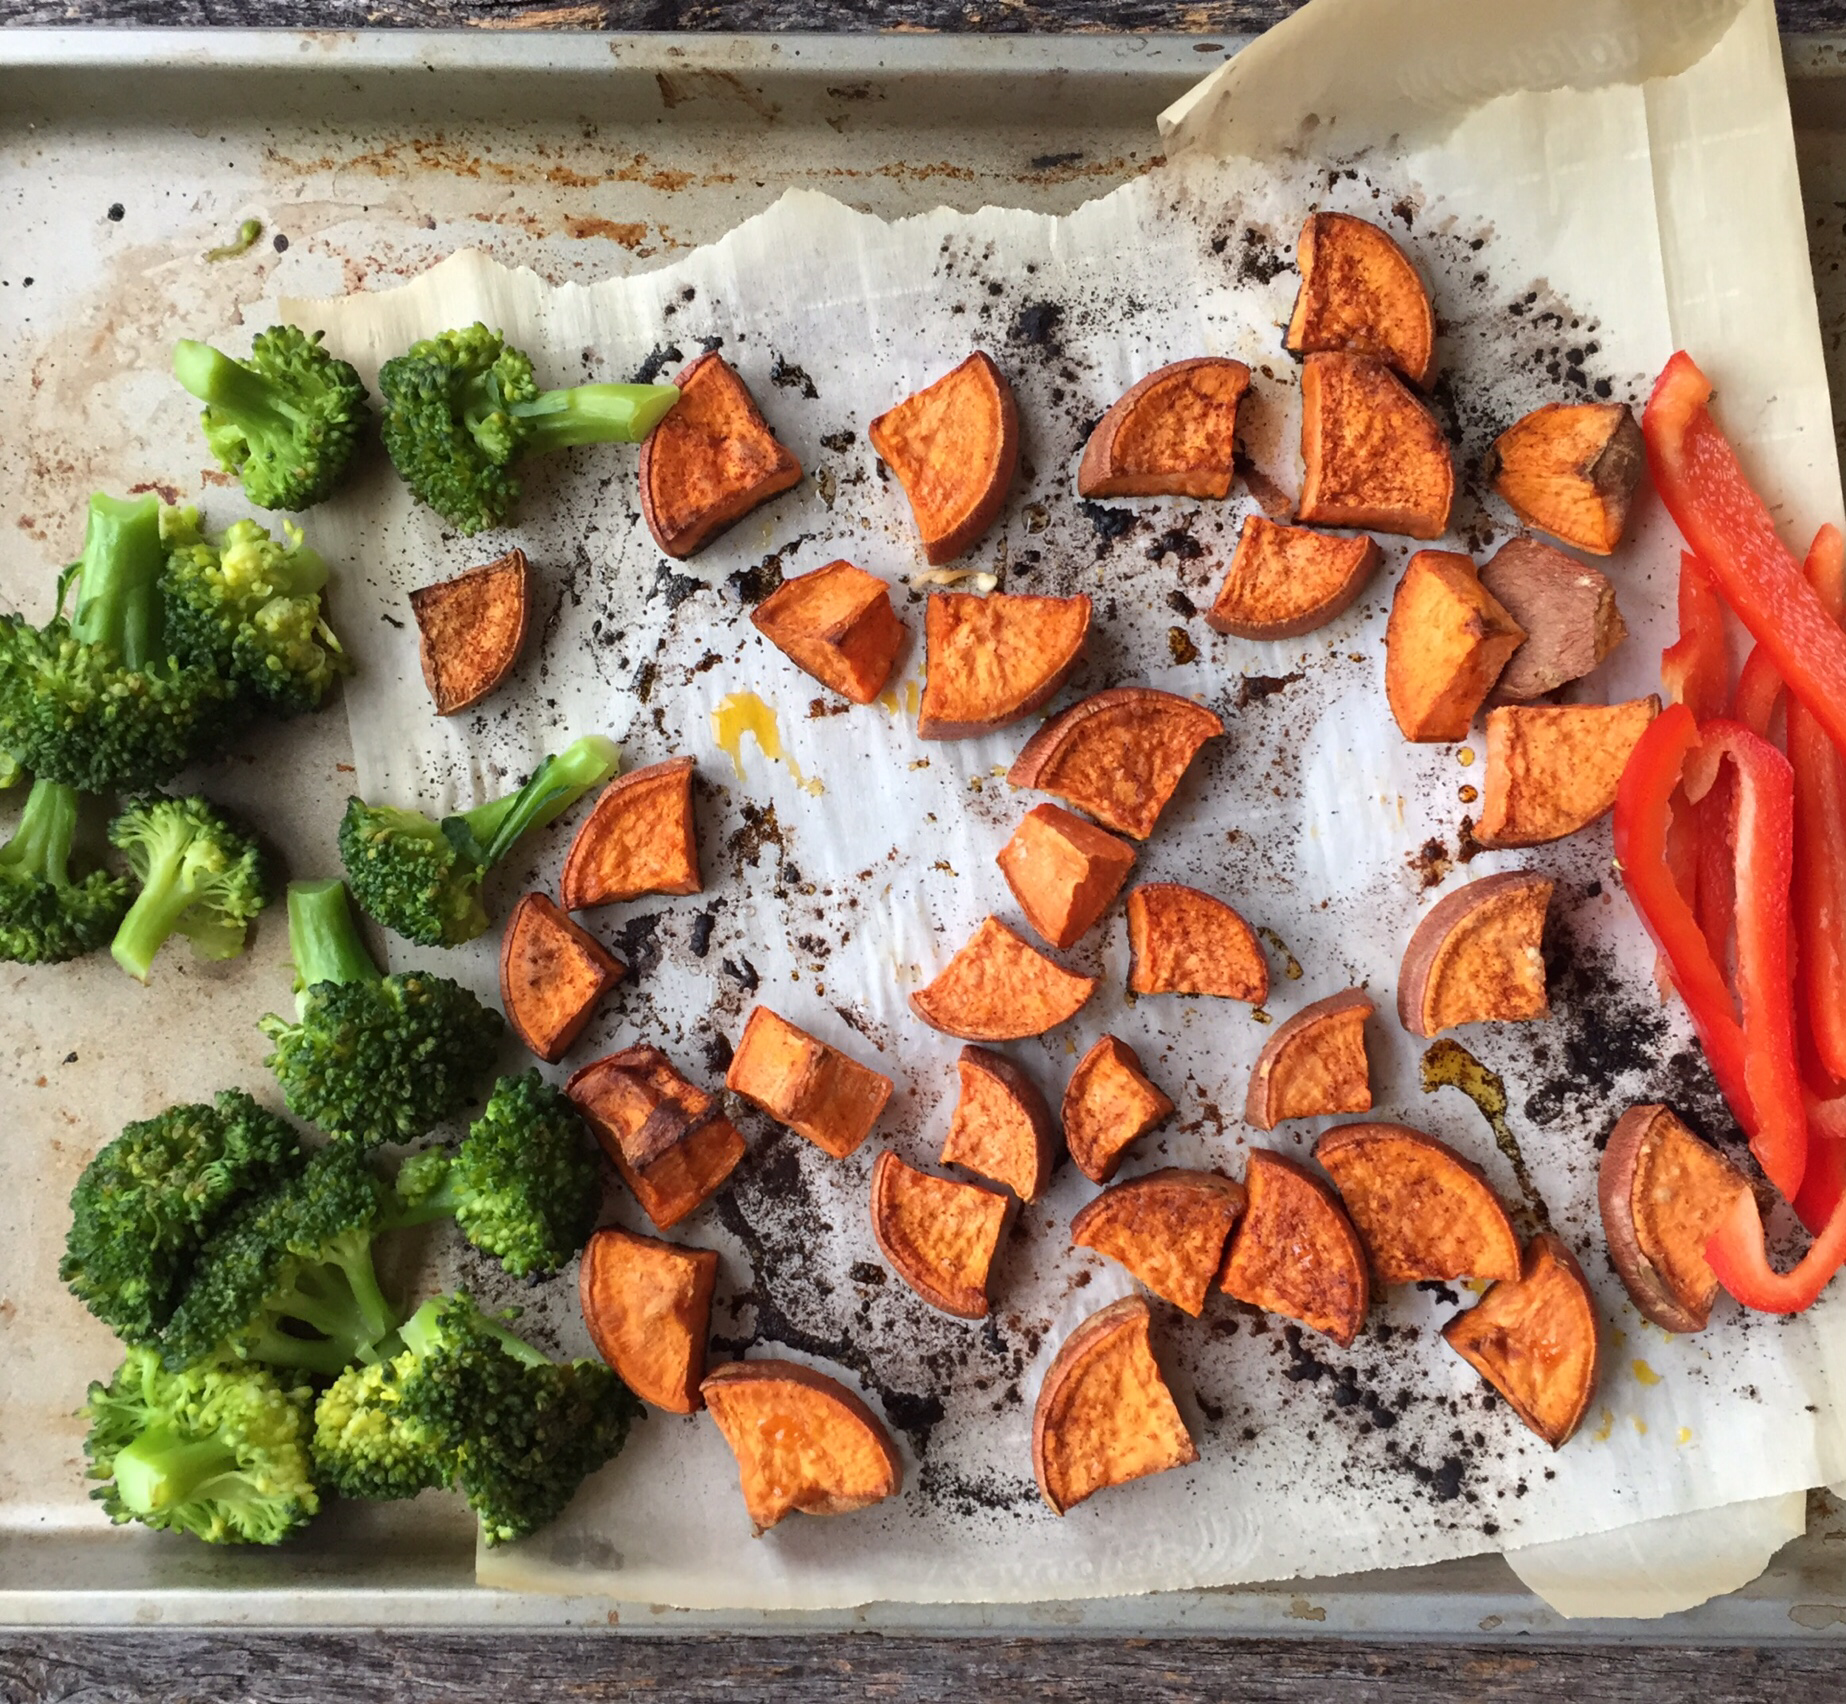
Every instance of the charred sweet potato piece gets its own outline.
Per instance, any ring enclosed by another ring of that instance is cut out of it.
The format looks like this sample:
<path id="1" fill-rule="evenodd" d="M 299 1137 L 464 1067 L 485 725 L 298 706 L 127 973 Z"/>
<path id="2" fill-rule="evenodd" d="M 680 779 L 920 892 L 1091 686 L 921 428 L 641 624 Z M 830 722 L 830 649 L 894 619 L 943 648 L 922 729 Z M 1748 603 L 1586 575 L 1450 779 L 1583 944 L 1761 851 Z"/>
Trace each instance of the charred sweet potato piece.
<path id="1" fill-rule="evenodd" d="M 1148 1078 L 1134 1049 L 1114 1036 L 1104 1036 L 1084 1055 L 1071 1076 L 1063 1098 L 1061 1116 L 1067 1147 L 1076 1166 L 1097 1184 L 1109 1182 L 1130 1145 L 1174 1112 L 1174 1103 Z"/>
<path id="2" fill-rule="evenodd" d="M 752 1010 L 726 1075 L 726 1086 L 834 1157 L 846 1158 L 866 1140 L 893 1091 L 893 1081 L 796 1027 L 761 1004 Z"/>
<path id="3" fill-rule="evenodd" d="M 1429 295 L 1417 270 L 1399 245 L 1379 226 L 1340 212 L 1315 212 L 1305 220 L 1296 245 L 1301 283 L 1285 336 L 1285 347 L 1298 354 L 1342 351 L 1382 361 L 1418 387 L 1427 388 L 1435 371 L 1435 323 Z"/>
<path id="4" fill-rule="evenodd" d="M 578 910 L 652 894 L 692 894 L 702 890 L 692 804 L 693 757 L 677 757 L 634 770 L 610 783 L 578 830 L 567 855 L 561 879 L 561 899 L 566 910 Z"/>
<path id="5" fill-rule="evenodd" d="M 1047 1505 L 1060 1516 L 1101 1489 L 1195 1462 L 1199 1456 L 1153 1355 L 1150 1342 L 1151 1312 L 1144 1298 L 1132 1295 L 1110 1304 L 1088 1318 L 1066 1339 L 1045 1375 L 1034 1410 L 1032 1449 L 1035 1477 Z"/>
<path id="6" fill-rule="evenodd" d="M 1012 1190 L 1021 1201 L 1033 1201 L 1047 1188 L 1055 1156 L 1058 1128 L 1041 1093 L 1031 1079 L 1004 1057 L 978 1046 L 965 1046 L 958 1057 L 959 1097 L 940 1157 L 943 1164 L 957 1164 Z"/>
<path id="7" fill-rule="evenodd" d="M 1309 1005 L 1283 1023 L 1264 1046 L 1253 1068 L 1246 1099 L 1245 1120 L 1267 1131 L 1283 1120 L 1369 1110 L 1372 1103 L 1364 1027 L 1376 1007 L 1362 988 L 1353 988 Z"/>
<path id="8" fill-rule="evenodd" d="M 1369 1303 L 1369 1278 L 1363 1246 L 1333 1191 L 1297 1162 L 1267 1150 L 1252 1149 L 1246 1164 L 1244 1212 L 1234 1232 L 1219 1280 L 1220 1290 L 1259 1309 L 1299 1321 L 1347 1348 L 1362 1328 Z"/>
<path id="9" fill-rule="evenodd" d="M 804 671 L 854 703 L 869 704 L 877 698 L 889 678 L 905 641 L 906 629 L 892 607 L 887 583 L 842 558 L 784 581 L 751 612 L 751 623 Z"/>
<path id="10" fill-rule="evenodd" d="M 955 368 L 871 421 L 866 431 L 874 449 L 905 489 L 928 562 L 946 563 L 969 550 L 1000 515 L 1018 458 L 1018 417 L 1013 391 L 1006 377 L 987 355 L 977 351 Z"/>
<path id="11" fill-rule="evenodd" d="M 872 1227 L 879 1248 L 903 1282 L 936 1309 L 967 1319 L 985 1318 L 991 1308 L 987 1291 L 991 1265 L 1012 1209 L 1008 1196 L 975 1184 L 934 1176 L 911 1167 L 887 1148 L 873 1165 L 870 1203 Z"/>
<path id="12" fill-rule="evenodd" d="M 579 1287 L 584 1323 L 598 1352 L 639 1398 L 672 1413 L 689 1414 L 704 1406 L 699 1387 L 704 1376 L 712 1297 L 719 1263 L 717 1251 L 679 1246 L 612 1226 L 594 1232 L 582 1254 Z"/>
<path id="13" fill-rule="evenodd" d="M 1276 523 L 1254 513 L 1245 519 L 1230 568 L 1205 619 L 1215 631 L 1255 640 L 1274 640 L 1303 635 L 1332 621 L 1358 598 L 1383 558 L 1379 546 L 1368 536 L 1341 537 Z"/>
<path id="14" fill-rule="evenodd" d="M 902 1485 L 903 1464 L 888 1430 L 859 1397 L 837 1381 L 801 1364 L 771 1360 L 726 1362 L 707 1375 L 700 1388 L 714 1420 L 737 1459 L 745 1507 L 759 1535 L 793 1512 L 819 1516 L 842 1515 L 866 1508 L 895 1494 Z"/>
<path id="15" fill-rule="evenodd" d="M 1479 572 L 1483 586 L 1527 635 L 1492 688 L 1496 702 L 1529 702 L 1591 672 L 1627 635 L 1611 583 L 1601 571 L 1533 538 L 1510 539 Z"/>
<path id="16" fill-rule="evenodd" d="M 995 858 L 1030 924 L 1048 943 L 1063 950 L 1073 946 L 1099 919 L 1122 887 L 1135 861 L 1134 847 L 1059 806 L 1043 803 L 1030 811 Z"/>
<path id="17" fill-rule="evenodd" d="M 1612 809 L 1623 769 L 1636 743 L 1660 710 L 1658 696 L 1613 705 L 1505 706 L 1488 712 L 1481 820 L 1474 834 L 1487 847 L 1521 847 L 1551 841 L 1579 831 Z"/>
<path id="18" fill-rule="evenodd" d="M 1336 1127 L 1319 1138 L 1313 1156 L 1332 1178 L 1368 1256 L 1374 1281 L 1381 1285 L 1474 1278 L 1488 1280 L 1517 1279 L 1521 1269 L 1520 1245 L 1504 1206 L 1481 1170 L 1445 1143 L 1406 1126 L 1390 1123 L 1358 1123 Z"/>
<path id="19" fill-rule="evenodd" d="M 1484 587 L 1469 557 L 1454 552 L 1420 551 L 1411 558 L 1395 592 L 1387 625 L 1385 678 L 1388 702 L 1404 738 L 1422 743 L 1465 739 L 1475 714 L 1510 659 L 1525 640 L 1525 632 Z"/>
<path id="20" fill-rule="evenodd" d="M 1120 1263 L 1153 1293 L 1196 1318 L 1202 1312 L 1208 1292 L 1220 1266 L 1227 1238 L 1245 1204 L 1243 1187 L 1218 1173 L 1165 1168 L 1114 1186 L 1088 1203 L 1071 1221 L 1072 1245 L 1090 1248 Z"/>
<path id="21" fill-rule="evenodd" d="M 1496 440 L 1482 464 L 1485 477 L 1524 523 L 1592 554 L 1609 555 L 1621 541 L 1632 496 L 1646 463 L 1642 433 L 1625 403 L 1550 403 L 1517 421 Z"/>
<path id="22" fill-rule="evenodd" d="M 1203 994 L 1260 1004 L 1268 997 L 1268 967 L 1254 931 L 1230 905 L 1194 888 L 1174 883 L 1148 883 L 1135 887 L 1127 897 L 1127 914 L 1131 953 L 1130 990 L 1136 994 Z"/>
<path id="23" fill-rule="evenodd" d="M 1222 358 L 1193 358 L 1166 365 L 1138 381 L 1108 409 L 1089 436 L 1078 470 L 1078 492 L 1084 498 L 1168 495 L 1221 499 L 1228 496 L 1234 475 L 1236 410 L 1251 381 L 1248 367 L 1240 361 Z"/>
<path id="24" fill-rule="evenodd" d="M 598 1001 L 626 972 L 626 967 L 545 895 L 533 892 L 522 897 L 508 922 L 502 942 L 500 980 L 503 1004 L 509 1024 L 532 1053 L 551 1064 L 563 1057 L 585 1027 Z"/>
<path id="25" fill-rule="evenodd" d="M 673 381 L 681 391 L 679 401 L 642 444 L 637 466 L 643 516 L 662 553 L 679 560 L 690 556 L 753 509 L 797 484 L 803 475 L 798 459 L 774 436 L 741 377 L 713 350 L 686 365 Z"/>
<path id="26" fill-rule="evenodd" d="M 1309 354 L 1303 366 L 1301 447 L 1305 473 L 1296 513 L 1303 523 L 1378 530 L 1425 540 L 1445 532 L 1453 496 L 1453 466 L 1444 433 L 1427 408 L 1386 365 L 1367 357 L 1337 353 Z"/>
<path id="27" fill-rule="evenodd" d="M 926 671 L 917 724 L 920 739 L 951 739 L 978 736 L 1018 721 L 1050 701 L 1080 657 L 1090 626 L 1091 600 L 1084 595 L 1066 598 L 993 593 L 987 596 L 952 592 L 930 595 L 925 607 Z"/>
<path id="28" fill-rule="evenodd" d="M 1531 1430 L 1555 1449 L 1567 1441 L 1579 1426 L 1595 1389 L 1599 1358 L 1599 1332 L 1592 1293 L 1572 1252 L 1555 1236 L 1541 1233 L 1526 1248 L 1520 1279 L 1495 1283 L 1476 1304 L 1443 1327 L 1443 1338 L 1497 1390 Z"/>
<path id="29" fill-rule="evenodd" d="M 531 579 L 527 557 L 516 548 L 490 563 L 467 571 L 452 579 L 411 591 L 409 601 L 418 630 L 421 668 L 438 715 L 451 715 L 471 706 L 498 687 L 517 663 L 527 636 Z"/>
<path id="30" fill-rule="evenodd" d="M 1028 741 L 1008 773 L 1010 785 L 1053 793 L 1117 832 L 1145 841 L 1203 743 L 1223 733 L 1223 721 L 1213 712 L 1185 698 L 1152 688 L 1111 688 L 1083 700 L 1044 724 Z"/>
<path id="31" fill-rule="evenodd" d="M 1067 972 L 990 915 L 928 985 L 909 996 L 913 1011 L 933 1028 L 964 1040 L 989 1041 L 1015 1040 L 1044 1033 L 1073 1017 L 1095 990 L 1097 979 Z"/>
<path id="32" fill-rule="evenodd" d="M 1603 1154 L 1599 1175 L 1599 1202 L 1611 1261 L 1639 1312 L 1668 1332 L 1689 1333 L 1705 1329 L 1721 1286 L 1705 1257 L 1705 1245 L 1748 1183 L 1742 1172 L 1719 1152 L 1699 1139 L 1664 1105 L 1633 1106 L 1617 1121 Z"/>
<path id="33" fill-rule="evenodd" d="M 1482 1021 L 1520 1021 L 1545 1017 L 1549 1010 L 1541 945 L 1546 914 L 1553 889 L 1552 880 L 1526 871 L 1514 871 L 1478 879 L 1444 897 L 1420 922 L 1410 938 L 1400 968 L 1397 1011 L 1401 1025 L 1413 1035 L 1429 1038 L 1448 1028 Z"/>

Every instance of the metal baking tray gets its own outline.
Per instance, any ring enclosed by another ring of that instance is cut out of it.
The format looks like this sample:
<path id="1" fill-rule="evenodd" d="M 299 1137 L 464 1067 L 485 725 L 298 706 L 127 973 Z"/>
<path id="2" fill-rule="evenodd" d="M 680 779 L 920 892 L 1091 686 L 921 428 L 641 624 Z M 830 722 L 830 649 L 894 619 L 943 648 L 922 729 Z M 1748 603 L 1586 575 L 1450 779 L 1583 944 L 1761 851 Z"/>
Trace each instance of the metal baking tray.
<path id="1" fill-rule="evenodd" d="M 645 267 L 721 234 L 796 184 L 885 215 L 995 203 L 1064 212 L 1158 161 L 1155 113 L 1242 44 L 1240 38 L 599 35 L 0 30 L 0 381 L 22 382 L 6 350 L 57 325 L 100 340 L 158 324 L 177 252 L 160 259 L 174 233 L 264 216 L 265 267 L 289 260 L 293 293 L 384 282 L 468 241 L 561 280 Z M 1399 1571 L 1127 1599 L 984 1607 L 880 1604 L 830 1614 L 697 1613 L 596 1599 L 491 1593 L 474 1585 L 472 1520 L 439 1502 L 331 1510 L 305 1540 L 277 1554 L 221 1551 L 144 1532 L 26 1522 L 0 1526 L 0 1626 L 615 1628 L 632 1632 L 870 1630 L 890 1632 L 1204 1634 L 1761 1643 L 1846 1638 L 1846 1511 L 1817 1491 L 1806 1537 L 1786 1547 L 1757 1582 L 1730 1597 L 1658 1622 L 1565 1622 L 1525 1590 L 1498 1556 Z M 1786 45 L 1816 280 L 1838 414 L 1846 321 L 1846 41 L 1806 37 Z M 335 716 L 288 734 L 291 767 L 326 779 L 263 803 L 278 837 L 329 838 L 346 731 Z M 76 502 L 90 474 L 36 465 L 34 444 L 0 421 L 0 463 L 17 492 Z M 225 306 L 263 292 L 227 273 Z M 232 779 L 226 801 L 261 782 Z"/>

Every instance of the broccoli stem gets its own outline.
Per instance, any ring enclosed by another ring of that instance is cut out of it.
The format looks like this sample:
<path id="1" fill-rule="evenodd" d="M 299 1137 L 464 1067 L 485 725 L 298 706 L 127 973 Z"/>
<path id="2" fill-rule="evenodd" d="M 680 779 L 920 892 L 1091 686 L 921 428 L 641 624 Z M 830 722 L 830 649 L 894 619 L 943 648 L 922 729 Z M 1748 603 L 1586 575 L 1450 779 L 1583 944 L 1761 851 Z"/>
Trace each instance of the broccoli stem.
<path id="1" fill-rule="evenodd" d="M 111 946 L 112 956 L 127 973 L 145 983 L 154 960 L 165 941 L 174 934 L 183 915 L 198 897 L 196 888 L 187 875 L 185 855 L 191 840 L 175 835 L 157 847 L 150 845 L 148 867 L 141 891 L 125 915 Z"/>
<path id="2" fill-rule="evenodd" d="M 507 410 L 528 431 L 527 450 L 534 453 L 604 442 L 641 442 L 678 401 L 680 392 L 673 385 L 593 384 L 543 392 L 531 401 L 513 404 Z"/>
<path id="3" fill-rule="evenodd" d="M 78 792 L 73 788 L 41 778 L 34 782 L 15 833 L 0 851 L 0 863 L 60 887 L 69 886 L 68 862 L 74 838 L 78 811 Z"/>
<path id="4" fill-rule="evenodd" d="M 122 1504 L 135 1515 L 146 1516 L 196 1499 L 208 1486 L 213 1500 L 234 1500 L 239 1486 L 246 1485 L 233 1450 L 216 1436 L 190 1441 L 170 1425 L 155 1423 L 115 1456 L 111 1473 Z"/>
<path id="5" fill-rule="evenodd" d="M 286 890 L 290 945 L 298 982 L 298 1012 L 305 1017 L 308 990 L 319 983 L 341 984 L 382 981 L 382 975 L 361 938 L 352 913 L 345 884 L 337 879 L 291 882 Z"/>
<path id="6" fill-rule="evenodd" d="M 422 1305 L 400 1329 L 399 1336 L 405 1348 L 420 1356 L 426 1355 L 439 1341 L 439 1324 L 445 1311 L 454 1306 L 465 1306 L 473 1313 L 474 1323 L 497 1341 L 506 1352 L 526 1366 L 545 1366 L 550 1364 L 548 1357 L 503 1326 L 500 1322 L 482 1312 L 464 1295 L 433 1298 Z"/>
<path id="7" fill-rule="evenodd" d="M 128 669 L 138 669 L 158 660 L 164 623 L 159 584 L 165 558 L 159 528 L 159 498 L 151 493 L 139 499 L 119 499 L 98 493 L 90 498 L 83 556 L 79 565 L 78 603 L 71 626 L 73 635 L 80 643 L 112 646 Z"/>
<path id="8" fill-rule="evenodd" d="M 285 436 L 299 428 L 299 418 L 272 383 L 247 366 L 224 355 L 206 343 L 181 339 L 174 348 L 173 367 L 176 378 L 194 397 L 233 421 L 249 435 Z"/>
<path id="9" fill-rule="evenodd" d="M 526 833 L 545 826 L 576 803 L 584 794 L 613 774 L 619 762 L 619 746 L 602 736 L 588 736 L 544 760 L 525 785 L 516 792 L 448 820 L 461 822 L 479 850 L 475 858 L 482 870 L 492 866 Z"/>

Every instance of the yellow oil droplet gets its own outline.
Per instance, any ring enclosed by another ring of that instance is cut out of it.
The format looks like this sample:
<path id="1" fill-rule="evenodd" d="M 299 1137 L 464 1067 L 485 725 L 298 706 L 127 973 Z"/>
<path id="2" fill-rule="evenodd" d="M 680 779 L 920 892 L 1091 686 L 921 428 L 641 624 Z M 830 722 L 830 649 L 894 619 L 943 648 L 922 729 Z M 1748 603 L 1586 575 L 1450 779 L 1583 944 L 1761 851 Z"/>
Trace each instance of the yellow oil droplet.
<path id="1" fill-rule="evenodd" d="M 1611 1410 L 1605 1408 L 1600 1411 L 1599 1423 L 1592 1436 L 1595 1441 L 1600 1442 L 1608 1441 L 1612 1434 L 1614 1423 L 1614 1416 Z"/>
<path id="2" fill-rule="evenodd" d="M 1475 1279 L 1464 1280 L 1464 1288 L 1477 1295 L 1484 1295 L 1491 1286 L 1490 1281 Z"/>
<path id="3" fill-rule="evenodd" d="M 1634 1375 L 1643 1386 L 1653 1386 L 1661 1383 L 1661 1377 L 1645 1360 L 1637 1358 L 1631 1362 Z"/>
<path id="4" fill-rule="evenodd" d="M 1458 791 L 1458 796 L 1461 803 L 1470 804 L 1476 802 L 1479 796 L 1477 788 L 1470 784 L 1463 784 Z"/>
<path id="5" fill-rule="evenodd" d="M 895 715 L 899 709 L 899 702 L 896 687 L 888 687 L 879 694 L 876 702 L 889 713 Z"/>
<path id="6" fill-rule="evenodd" d="M 804 778 L 797 764 L 783 749 L 776 711 L 757 694 L 746 692 L 726 695 L 711 713 L 712 739 L 730 757 L 737 779 L 745 779 L 745 771 L 742 759 L 742 743 L 746 735 L 753 736 L 765 758 L 785 764 L 798 788 L 816 797 L 824 792 L 824 784 L 817 778 Z"/>
<path id="7" fill-rule="evenodd" d="M 1464 746 L 1457 751 L 1457 761 L 1463 767 L 1469 767 L 1474 763 L 1476 754 L 1472 747 Z"/>
<path id="8" fill-rule="evenodd" d="M 920 705 L 920 695 L 917 681 L 913 678 L 904 682 L 904 705 L 906 714 L 913 719 L 918 716 Z"/>
<path id="9" fill-rule="evenodd" d="M 1647 1435 L 1648 1427 L 1645 1419 L 1637 1415 L 1632 1417 L 1632 1422 L 1638 1436 L 1643 1436 Z"/>
<path id="10" fill-rule="evenodd" d="M 1683 1447 L 1693 1439 L 1693 1432 L 1691 1428 L 1682 1426 L 1678 1430 L 1676 1437 L 1676 1443 Z"/>

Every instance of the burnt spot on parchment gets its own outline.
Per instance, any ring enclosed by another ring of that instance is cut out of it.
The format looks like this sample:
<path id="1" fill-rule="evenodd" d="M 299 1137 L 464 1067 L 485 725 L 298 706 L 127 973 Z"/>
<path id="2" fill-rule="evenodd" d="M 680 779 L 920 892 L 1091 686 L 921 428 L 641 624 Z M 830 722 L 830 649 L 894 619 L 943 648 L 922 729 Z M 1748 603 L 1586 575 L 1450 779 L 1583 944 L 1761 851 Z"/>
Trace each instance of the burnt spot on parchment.
<path id="1" fill-rule="evenodd" d="M 792 389 L 807 400 L 818 400 L 819 393 L 813 381 L 802 367 L 786 360 L 779 351 L 772 351 L 772 360 L 769 372 L 770 382 L 779 388 Z"/>
<path id="2" fill-rule="evenodd" d="M 656 345 L 636 370 L 632 382 L 639 384 L 652 384 L 658 381 L 660 374 L 669 367 L 678 368 L 684 361 L 683 351 L 676 345 Z"/>

